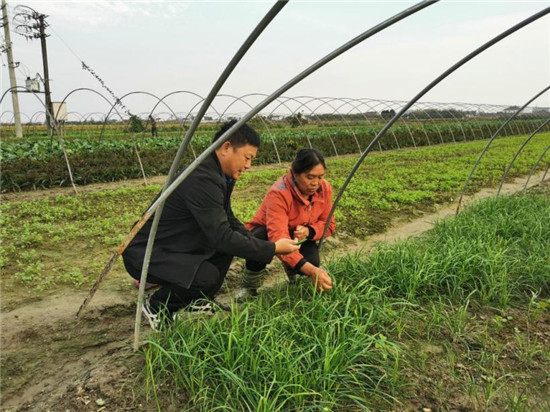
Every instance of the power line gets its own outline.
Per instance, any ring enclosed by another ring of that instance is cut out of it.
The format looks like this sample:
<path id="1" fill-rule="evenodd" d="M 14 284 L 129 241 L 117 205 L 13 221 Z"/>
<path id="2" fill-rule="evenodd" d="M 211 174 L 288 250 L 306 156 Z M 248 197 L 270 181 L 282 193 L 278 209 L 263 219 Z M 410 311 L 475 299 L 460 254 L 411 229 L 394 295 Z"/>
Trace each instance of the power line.
<path id="1" fill-rule="evenodd" d="M 49 28 L 61 41 L 76 58 L 81 62 L 82 60 L 76 53 L 62 37 L 50 26 Z"/>
<path id="2" fill-rule="evenodd" d="M 134 116 L 130 111 L 114 93 L 91 67 L 84 62 L 69 45 L 58 33 L 49 26 L 52 31 L 61 41 L 82 65 L 82 69 L 89 72 L 101 85 L 110 95 L 114 99 L 115 103 L 119 105 L 129 116 Z"/>

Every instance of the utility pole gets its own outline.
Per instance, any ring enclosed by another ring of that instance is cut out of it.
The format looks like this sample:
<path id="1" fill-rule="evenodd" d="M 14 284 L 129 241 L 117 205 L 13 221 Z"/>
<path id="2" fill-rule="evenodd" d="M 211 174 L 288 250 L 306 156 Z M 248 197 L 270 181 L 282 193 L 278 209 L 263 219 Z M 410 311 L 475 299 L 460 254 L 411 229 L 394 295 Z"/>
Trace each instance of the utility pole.
<path id="1" fill-rule="evenodd" d="M 20 5 L 15 8 L 16 13 L 13 19 L 19 24 L 15 27 L 17 32 L 29 40 L 40 38 L 42 51 L 44 73 L 43 80 L 45 89 L 46 123 L 47 131 L 49 135 L 53 135 L 53 125 L 55 121 L 53 111 L 49 82 L 49 77 L 46 42 L 46 36 L 45 29 L 48 25 L 45 19 L 48 16 L 38 12 L 27 6 Z"/>
<path id="2" fill-rule="evenodd" d="M 52 136 L 52 124 L 55 120 L 51 118 L 53 115 L 54 116 L 49 83 L 49 75 L 46 44 L 45 23 L 44 19 L 46 16 L 42 14 L 38 16 L 40 33 L 41 45 L 43 62 L 45 93 L 46 106 L 47 110 L 50 114 L 50 116 L 46 112 L 46 121 L 48 134 Z"/>
<path id="3" fill-rule="evenodd" d="M 4 32 L 6 45 L 5 46 L 8 60 L 8 64 L 11 92 L 14 115 L 15 136 L 19 138 L 23 136 L 22 127 L 20 117 L 20 111 L 16 80 L 15 75 L 15 68 L 16 66 L 13 60 L 12 45 L 10 34 L 6 0 L 2 0 L 2 13 L 3 19 L 2 24 L 4 28 Z"/>

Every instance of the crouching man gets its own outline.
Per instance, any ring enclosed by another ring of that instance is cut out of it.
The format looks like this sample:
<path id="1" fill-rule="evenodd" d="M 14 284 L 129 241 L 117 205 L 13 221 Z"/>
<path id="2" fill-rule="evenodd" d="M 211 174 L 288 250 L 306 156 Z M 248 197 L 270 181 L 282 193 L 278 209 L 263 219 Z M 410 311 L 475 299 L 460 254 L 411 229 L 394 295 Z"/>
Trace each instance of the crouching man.
<path id="1" fill-rule="evenodd" d="M 260 137 L 250 126 L 243 125 L 184 180 L 166 200 L 159 223 L 148 272 L 147 282 L 160 285 L 159 289 L 150 296 L 142 310 L 153 328 L 158 328 L 161 319 L 171 319 L 174 313 L 180 309 L 190 307 L 196 299 L 212 299 L 221 286 L 234 256 L 269 263 L 275 255 L 292 253 L 300 248 L 293 239 L 281 239 L 275 242 L 259 239 L 251 235 L 233 213 L 230 198 L 236 180 L 250 168 L 260 146 Z M 148 237 L 152 223 L 150 219 L 139 232 L 123 254 L 124 264 L 129 274 L 135 279 L 140 279 Z M 234 125 L 234 120 L 222 126 L 213 139 L 215 141 Z"/>

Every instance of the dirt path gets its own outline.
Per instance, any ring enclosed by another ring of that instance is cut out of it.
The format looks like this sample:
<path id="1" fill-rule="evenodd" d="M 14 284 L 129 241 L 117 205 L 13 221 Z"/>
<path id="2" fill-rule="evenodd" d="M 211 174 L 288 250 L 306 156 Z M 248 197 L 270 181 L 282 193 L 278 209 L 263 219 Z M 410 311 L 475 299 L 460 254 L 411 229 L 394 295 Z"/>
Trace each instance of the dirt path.
<path id="1" fill-rule="evenodd" d="M 2 313 L 1 327 L 2 369 L 2 411 L 46 411 L 153 410 L 155 406 L 140 393 L 136 393 L 134 384 L 143 362 L 142 357 L 131 350 L 136 294 L 136 290 L 129 286 L 127 290 L 115 291 L 102 286 L 79 322 L 75 322 L 74 314 L 87 293 L 66 289 L 57 290 L 53 295 Z M 379 242 L 391 243 L 420 234 L 431 228 L 435 221 L 454 215 L 457 202 L 439 207 L 435 213 L 426 214 L 411 221 L 395 221 L 385 233 L 372 236 L 365 242 L 357 244 L 352 248 L 369 251 Z M 268 287 L 285 280 L 279 265 L 275 263 L 270 265 L 271 275 L 266 283 Z M 496 189 L 487 189 L 465 199 L 464 205 L 495 194 Z M 523 188 L 524 178 L 504 185 L 503 193 L 513 193 Z M 228 277 L 229 284 L 238 284 L 240 263 L 237 261 Z M 72 189 L 64 188 L 33 195 L 33 199 L 55 195 Z M 112 184 L 100 184 L 84 188 L 88 191 L 112 188 Z M 133 181 L 117 183 L 116 187 L 130 186 L 141 183 Z M 230 297 L 226 291 L 218 298 L 226 302 Z M 532 184 L 540 182 L 542 173 L 531 179 Z M 333 239 L 333 245 L 338 250 L 339 239 Z M 146 326 L 143 331 L 144 339 L 149 330 Z M 162 183 L 165 178 L 159 177 L 158 183 Z M 20 200 L 26 194 L 17 194 Z"/>
<path id="2" fill-rule="evenodd" d="M 90 184 L 83 186 L 76 186 L 77 193 L 85 193 L 136 187 L 155 184 L 164 185 L 166 178 L 165 174 L 156 176 L 147 177 L 146 182 L 142 179 L 133 179 L 121 180 L 113 182 L 105 182 Z M 37 200 L 55 197 L 61 195 L 74 195 L 74 188 L 70 187 L 61 187 L 15 192 L 9 192 L 1 193 L 0 197 L 2 201 L 28 201 Z M 276 164 L 270 164 L 254 166 L 254 170 L 259 170 L 278 169 L 285 170 L 289 168 L 290 163 L 282 163 L 282 165 Z"/>

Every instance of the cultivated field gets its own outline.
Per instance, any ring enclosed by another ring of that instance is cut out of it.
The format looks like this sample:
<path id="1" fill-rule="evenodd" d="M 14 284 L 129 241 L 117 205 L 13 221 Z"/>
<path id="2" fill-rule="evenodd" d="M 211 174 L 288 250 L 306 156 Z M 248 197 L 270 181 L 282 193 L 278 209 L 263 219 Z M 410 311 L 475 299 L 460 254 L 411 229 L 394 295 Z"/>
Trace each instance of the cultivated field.
<path id="1" fill-rule="evenodd" d="M 368 156 L 342 198 L 336 213 L 339 234 L 325 245 L 325 261 L 337 284 L 334 291 L 318 295 L 305 280 L 289 288 L 276 261 L 269 266 L 270 276 L 258 299 L 233 305 L 232 316 L 181 320 L 168 334 L 155 335 L 142 331 L 147 343 L 135 355 L 130 348 L 136 292 L 119 261 L 78 324 L 73 317 L 89 287 L 113 251 L 161 188 L 160 183 L 120 182 L 81 187 L 77 196 L 67 188 L 3 194 L 1 207 L 2 369 L 3 407 L 9 410 L 182 410 L 350 410 L 549 410 L 550 331 L 550 195 L 546 183 L 515 196 L 503 196 L 474 204 L 454 219 L 445 220 L 418 238 L 394 245 L 379 245 L 372 250 L 371 238 L 378 233 L 401 233 L 409 222 L 423 222 L 442 210 L 455 210 L 457 197 L 486 140 L 425 145 L 420 148 L 379 151 Z M 244 221 L 251 217 L 271 183 L 289 167 L 275 162 L 247 173 L 238 182 L 232 202 L 235 214 Z M 498 138 L 475 174 L 468 191 L 471 197 L 497 187 L 507 166 L 526 136 Z M 550 133 L 542 133 L 533 138 L 513 165 L 508 183 L 515 191 L 522 189 L 525 177 L 548 144 Z M 338 192 L 358 154 L 341 154 L 327 158 L 328 178 Z M 219 300 L 231 303 L 231 295 L 239 289 L 241 261 L 235 261 Z M 546 170 L 548 154 L 530 183 L 538 183 Z"/>

